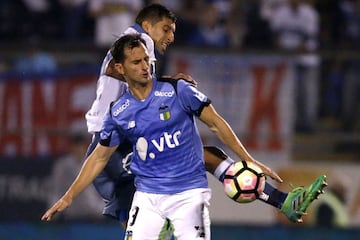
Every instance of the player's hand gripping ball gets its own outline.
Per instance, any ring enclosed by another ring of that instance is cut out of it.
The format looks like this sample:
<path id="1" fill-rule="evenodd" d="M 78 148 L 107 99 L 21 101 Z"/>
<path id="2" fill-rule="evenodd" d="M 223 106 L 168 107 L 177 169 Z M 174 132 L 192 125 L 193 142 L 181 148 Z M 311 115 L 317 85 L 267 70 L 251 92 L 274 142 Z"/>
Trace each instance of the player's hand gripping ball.
<path id="1" fill-rule="evenodd" d="M 224 190 L 227 196 L 237 202 L 242 203 L 249 203 L 257 199 L 262 193 L 264 189 L 265 185 L 266 178 L 260 167 L 253 163 L 244 161 L 240 161 L 232 164 L 227 170 L 224 177 Z"/>

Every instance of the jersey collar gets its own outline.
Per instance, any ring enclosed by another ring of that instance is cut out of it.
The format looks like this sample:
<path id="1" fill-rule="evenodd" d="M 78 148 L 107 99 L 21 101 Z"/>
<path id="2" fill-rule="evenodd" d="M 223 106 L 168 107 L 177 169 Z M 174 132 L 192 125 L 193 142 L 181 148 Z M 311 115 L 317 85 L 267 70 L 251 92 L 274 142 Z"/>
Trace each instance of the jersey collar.
<path id="1" fill-rule="evenodd" d="M 131 27 L 134 28 L 138 33 L 142 33 L 147 34 L 147 33 L 139 24 L 135 24 Z"/>

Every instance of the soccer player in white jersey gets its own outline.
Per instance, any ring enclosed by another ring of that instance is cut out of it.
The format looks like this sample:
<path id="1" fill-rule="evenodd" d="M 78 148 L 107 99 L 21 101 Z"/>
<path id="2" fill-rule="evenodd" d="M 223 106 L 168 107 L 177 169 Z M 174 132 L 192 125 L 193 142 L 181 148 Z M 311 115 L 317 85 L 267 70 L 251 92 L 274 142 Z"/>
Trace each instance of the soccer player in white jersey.
<path id="1" fill-rule="evenodd" d="M 133 150 L 131 144 L 123 143 L 112 156 L 108 164 L 104 170 L 94 181 L 94 186 L 105 201 L 105 206 L 103 212 L 104 215 L 117 219 L 122 223 L 125 228 L 132 198 L 135 191 L 133 176 L 123 169 L 122 159 Z M 127 29 L 123 34 L 136 33 L 140 33 L 142 37 L 146 42 L 152 67 L 151 71 L 155 74 L 155 50 L 162 54 L 166 49 L 174 40 L 175 23 L 176 19 L 175 15 L 163 6 L 155 4 L 142 9 L 137 16 L 135 24 Z M 91 108 L 86 114 L 88 131 L 93 134 L 93 139 L 87 154 L 88 156 L 93 151 L 99 140 L 99 135 L 105 114 L 111 102 L 115 100 L 126 91 L 127 85 L 118 74 L 112 71 L 114 62 L 109 50 L 103 61 L 97 86 L 96 97 Z"/>
<path id="2" fill-rule="evenodd" d="M 123 143 L 113 155 L 102 173 L 95 179 L 94 184 L 97 190 L 104 199 L 106 204 L 102 214 L 118 219 L 124 227 L 128 218 L 128 211 L 135 188 L 133 184 L 133 176 L 128 174 L 122 167 L 122 160 L 131 150 L 131 144 Z M 137 16 L 135 25 L 127 29 L 124 33 L 140 33 L 142 37 L 146 42 L 153 73 L 155 73 L 155 52 L 163 54 L 167 48 L 174 40 L 175 25 L 176 19 L 175 15 L 164 6 L 157 4 L 152 4 L 142 9 Z M 93 151 L 99 140 L 99 132 L 101 128 L 104 115 L 110 103 L 123 94 L 127 87 L 125 82 L 118 80 L 122 78 L 114 71 L 114 61 L 109 50 L 102 65 L 96 93 L 97 96 L 91 108 L 87 113 L 86 118 L 89 132 L 94 134 L 93 141 L 88 150 L 88 155 Z M 301 220 L 302 213 L 298 211 L 301 207 L 306 209 L 310 202 L 302 198 L 304 192 L 309 192 L 310 188 L 297 189 L 294 193 L 289 194 L 279 191 L 270 184 L 266 183 L 264 195 L 261 200 L 281 210 L 290 220 L 295 222 Z M 210 146 L 204 146 L 204 153 L 206 168 L 209 172 L 213 174 L 221 181 L 223 181 L 223 176 L 230 163 L 235 162 L 222 151 L 216 147 Z M 294 199 L 299 201 L 300 203 L 296 209 L 289 207 Z M 183 78 L 185 75 L 178 74 Z"/>
<path id="3" fill-rule="evenodd" d="M 104 168 L 113 152 L 124 142 L 130 141 L 133 146 L 133 157 L 131 165 L 131 170 L 135 177 L 136 190 L 132 205 L 125 238 L 134 240 L 157 239 L 165 222 L 169 219 L 173 224 L 175 238 L 181 240 L 210 239 L 210 221 L 207 206 L 211 195 L 208 185 L 203 155 L 203 149 L 200 136 L 196 126 L 195 117 L 197 117 L 209 127 L 223 143 L 231 149 L 239 158 L 256 163 L 266 175 L 281 181 L 280 177 L 269 168 L 251 157 L 225 120 L 214 110 L 210 100 L 193 85 L 183 80 L 165 79 L 158 79 L 151 74 L 151 66 L 146 44 L 139 34 L 131 34 L 120 37 L 113 45 L 111 52 L 115 62 L 115 70 L 124 77 L 129 87 L 120 98 L 112 104 L 106 115 L 100 135 L 100 142 L 86 160 L 78 176 L 63 197 L 50 208 L 43 216 L 42 220 L 50 220 L 53 214 L 66 208 L 78 194 L 86 188 Z"/>

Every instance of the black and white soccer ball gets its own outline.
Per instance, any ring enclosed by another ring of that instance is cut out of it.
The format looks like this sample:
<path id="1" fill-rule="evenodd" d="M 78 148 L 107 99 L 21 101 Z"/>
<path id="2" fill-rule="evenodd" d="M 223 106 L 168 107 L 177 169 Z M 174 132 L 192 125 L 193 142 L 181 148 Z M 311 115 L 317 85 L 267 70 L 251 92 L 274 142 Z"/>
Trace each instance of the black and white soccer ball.
<path id="1" fill-rule="evenodd" d="M 260 167 L 254 163 L 245 161 L 240 161 L 232 164 L 227 170 L 225 174 L 223 184 L 226 195 L 235 201 L 241 203 L 249 203 L 257 199 L 262 193 L 265 187 L 266 178 Z"/>

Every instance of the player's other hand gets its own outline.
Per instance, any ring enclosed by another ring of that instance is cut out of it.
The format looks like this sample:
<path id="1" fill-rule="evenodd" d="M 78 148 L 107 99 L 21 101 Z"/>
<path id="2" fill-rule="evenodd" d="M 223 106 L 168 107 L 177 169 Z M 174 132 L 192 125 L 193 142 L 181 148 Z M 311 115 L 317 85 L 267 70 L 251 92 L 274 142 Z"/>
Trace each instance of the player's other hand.
<path id="1" fill-rule="evenodd" d="M 184 79 L 186 81 L 195 85 L 197 85 L 197 83 L 190 75 L 183 73 L 178 73 L 172 76 L 171 77 L 171 78 L 179 80 L 177 79 Z"/>
<path id="2" fill-rule="evenodd" d="M 133 152 L 131 152 L 125 156 L 126 157 L 122 159 L 123 169 L 129 174 L 131 174 L 132 173 L 130 169 L 130 167 L 132 160 Z"/>
<path id="3" fill-rule="evenodd" d="M 43 216 L 41 218 L 42 221 L 50 221 L 55 214 L 62 211 L 70 205 L 72 201 L 71 199 L 67 198 L 64 196 L 54 204 L 51 208 L 47 210 Z"/>
<path id="4" fill-rule="evenodd" d="M 276 181 L 280 183 L 284 182 L 283 181 L 279 175 L 275 172 L 269 168 L 267 166 L 264 170 L 264 168 L 262 169 L 265 175 L 269 176 L 270 177 Z"/>

